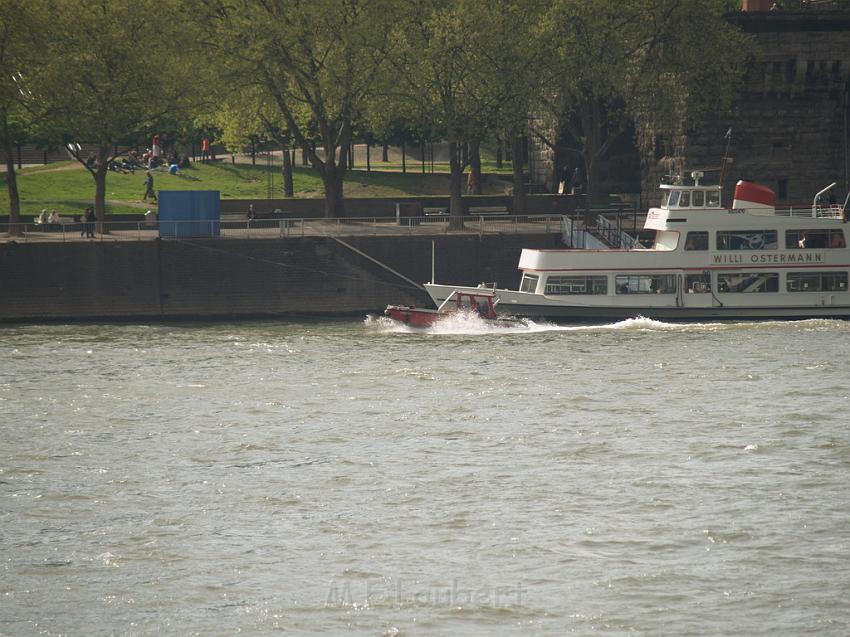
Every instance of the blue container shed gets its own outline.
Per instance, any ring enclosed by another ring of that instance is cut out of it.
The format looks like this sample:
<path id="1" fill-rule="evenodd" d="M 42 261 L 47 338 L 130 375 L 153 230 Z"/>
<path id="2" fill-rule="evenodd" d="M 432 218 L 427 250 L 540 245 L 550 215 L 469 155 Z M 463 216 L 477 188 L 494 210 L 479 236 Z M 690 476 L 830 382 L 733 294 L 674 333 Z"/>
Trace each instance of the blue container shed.
<path id="1" fill-rule="evenodd" d="M 209 190 L 192 190 L 178 191 L 166 190 L 159 192 L 159 233 L 161 237 L 217 237 L 220 233 L 220 192 Z"/>

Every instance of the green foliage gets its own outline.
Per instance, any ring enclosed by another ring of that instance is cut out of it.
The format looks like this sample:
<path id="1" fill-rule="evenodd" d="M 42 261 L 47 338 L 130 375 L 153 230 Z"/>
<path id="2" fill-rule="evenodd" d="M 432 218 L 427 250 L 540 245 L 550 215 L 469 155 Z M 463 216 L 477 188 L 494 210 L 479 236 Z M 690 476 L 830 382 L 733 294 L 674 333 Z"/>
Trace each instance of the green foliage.
<path id="1" fill-rule="evenodd" d="M 636 0 L 626 3 L 615 0 L 600 0 L 590 3 L 579 0 L 555 0 L 543 24 L 544 33 L 554 44 L 553 60 L 560 81 L 555 89 L 543 92 L 546 110 L 567 130 L 584 162 L 587 181 L 592 181 L 596 162 L 605 155 L 631 118 L 639 122 L 641 131 L 665 131 L 675 133 L 670 126 L 684 125 L 688 118 L 707 111 L 718 112 L 729 107 L 743 75 L 743 66 L 750 49 L 746 38 L 722 18 L 728 6 L 727 0 Z M 651 135 L 644 134 L 641 138 L 649 142 Z"/>
<path id="2" fill-rule="evenodd" d="M 633 119 L 647 144 L 650 132 L 703 113 L 721 111 L 731 104 L 749 48 L 747 39 L 722 19 L 723 12 L 738 8 L 733 0 L 489 0 L 194 0 L 91 0 L 0 0 L 0 68 L 25 70 L 20 78 L 5 72 L 0 79 L 0 114 L 4 115 L 6 141 L 34 135 L 57 142 L 94 142 L 109 153 L 114 145 L 146 142 L 155 131 L 196 144 L 206 134 L 236 152 L 255 140 L 302 146 L 321 177 L 331 213 L 341 201 L 347 149 L 353 140 L 447 140 L 457 149 L 498 135 L 503 141 L 517 140 L 532 113 L 544 126 L 535 132 L 554 141 L 548 127 L 568 130 L 589 172 Z M 453 158 L 456 177 L 463 168 L 459 150 Z M 107 196 L 105 184 L 97 182 L 98 196 Z M 822 6 L 845 6 L 844 0 Z"/>
<path id="3" fill-rule="evenodd" d="M 374 77 L 385 60 L 384 35 L 395 4 L 387 0 L 373 0 L 369 2 L 326 0 L 271 1 L 258 3 L 248 0 L 237 0 L 229 3 L 199 3 L 218 53 L 217 61 L 227 78 L 241 87 L 253 86 L 254 91 L 243 91 L 228 100 L 228 109 L 239 114 L 253 110 L 258 100 L 261 106 L 253 120 L 265 120 L 269 128 L 286 129 L 309 154 L 312 164 L 323 174 L 331 215 L 342 195 L 341 175 L 345 167 L 345 153 L 352 138 L 353 121 L 358 118 L 374 92 Z M 265 107 L 271 102 L 279 110 L 276 117 Z M 313 151 L 318 142 L 324 153 Z"/>
<path id="4" fill-rule="evenodd" d="M 53 0 L 48 43 L 31 81 L 33 106 L 41 113 L 54 136 L 68 140 L 114 144 L 138 139 L 152 131 L 166 119 L 186 118 L 189 98 L 196 89 L 186 60 L 179 55 L 178 44 L 192 39 L 192 28 L 177 4 L 148 0 L 105 0 L 83 3 L 72 0 Z"/>

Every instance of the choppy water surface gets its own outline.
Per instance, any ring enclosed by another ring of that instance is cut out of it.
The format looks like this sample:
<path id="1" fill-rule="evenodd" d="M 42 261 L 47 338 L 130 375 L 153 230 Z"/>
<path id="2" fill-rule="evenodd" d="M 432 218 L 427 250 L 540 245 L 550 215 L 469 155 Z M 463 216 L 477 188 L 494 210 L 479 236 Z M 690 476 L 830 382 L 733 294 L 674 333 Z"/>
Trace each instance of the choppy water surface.
<path id="1" fill-rule="evenodd" d="M 343 322 L 128 326 L 29 326 L 0 328 L 0 548 L 0 634 L 198 634 L 507 635 L 615 634 L 724 635 L 846 635 L 850 630 L 850 435 L 848 431 L 850 323 L 825 321 L 671 325 L 641 319 L 603 326 L 531 325 L 493 330 L 472 319 L 414 332 L 369 319 Z"/>

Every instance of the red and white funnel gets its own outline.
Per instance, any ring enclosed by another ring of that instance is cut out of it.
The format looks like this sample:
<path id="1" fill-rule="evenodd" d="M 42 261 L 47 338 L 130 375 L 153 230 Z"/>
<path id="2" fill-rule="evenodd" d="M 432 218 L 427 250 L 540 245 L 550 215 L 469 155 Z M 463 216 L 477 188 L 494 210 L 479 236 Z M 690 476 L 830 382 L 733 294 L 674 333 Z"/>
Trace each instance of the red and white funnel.
<path id="1" fill-rule="evenodd" d="M 732 208 L 737 209 L 745 210 L 751 214 L 758 214 L 773 215 L 775 210 L 775 193 L 770 188 L 751 182 L 741 180 L 736 183 Z"/>

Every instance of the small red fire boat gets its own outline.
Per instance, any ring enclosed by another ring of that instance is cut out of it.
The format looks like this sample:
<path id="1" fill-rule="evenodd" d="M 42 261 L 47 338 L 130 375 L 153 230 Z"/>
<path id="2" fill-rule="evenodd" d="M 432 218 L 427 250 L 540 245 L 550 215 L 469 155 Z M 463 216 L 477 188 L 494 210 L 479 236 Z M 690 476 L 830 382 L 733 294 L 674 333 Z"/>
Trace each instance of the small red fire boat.
<path id="1" fill-rule="evenodd" d="M 473 313 L 483 319 L 496 322 L 497 318 L 495 307 L 497 300 L 494 293 L 488 289 L 479 290 L 457 290 L 446 299 L 438 309 L 419 308 L 412 306 L 388 305 L 383 314 L 395 320 L 413 327 L 430 327 L 438 320 L 454 313 L 463 312 Z M 505 319 L 498 319 L 498 321 L 508 323 Z"/>

